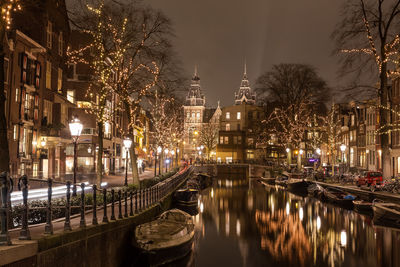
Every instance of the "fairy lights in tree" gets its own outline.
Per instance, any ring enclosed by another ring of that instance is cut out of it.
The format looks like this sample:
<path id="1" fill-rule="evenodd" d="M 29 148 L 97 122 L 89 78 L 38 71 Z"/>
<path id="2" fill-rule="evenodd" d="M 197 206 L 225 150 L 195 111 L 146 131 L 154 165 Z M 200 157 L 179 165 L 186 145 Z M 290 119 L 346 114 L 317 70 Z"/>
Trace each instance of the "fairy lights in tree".
<path id="1" fill-rule="evenodd" d="M 1 1 L 3 2 L 1 5 L 1 11 L 2 19 L 5 24 L 6 29 L 10 29 L 11 23 L 11 16 L 13 11 L 18 11 L 22 9 L 21 6 L 20 1 L 18 0 L 8 0 L 6 1 Z"/>

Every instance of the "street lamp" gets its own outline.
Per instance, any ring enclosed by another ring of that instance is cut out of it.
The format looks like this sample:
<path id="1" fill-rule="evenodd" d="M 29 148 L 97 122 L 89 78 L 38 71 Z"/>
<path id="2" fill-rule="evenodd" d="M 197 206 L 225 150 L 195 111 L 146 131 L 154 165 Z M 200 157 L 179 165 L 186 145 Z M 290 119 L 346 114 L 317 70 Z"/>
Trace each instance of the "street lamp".
<path id="1" fill-rule="evenodd" d="M 322 149 L 318 148 L 317 147 L 316 152 L 318 155 L 321 155 L 321 150 Z"/>
<path id="2" fill-rule="evenodd" d="M 157 154 L 160 154 L 162 152 L 162 148 L 160 146 L 157 148 L 156 161 L 157 159 Z M 158 160 L 159 166 L 159 175 L 161 175 L 161 160 Z"/>
<path id="3" fill-rule="evenodd" d="M 82 130 L 83 126 L 79 119 L 76 117 L 72 119 L 72 120 L 69 124 L 70 133 L 73 140 L 74 146 L 73 173 L 73 184 L 74 182 L 73 189 L 73 196 L 76 196 L 76 178 L 77 158 L 77 143 Z"/>
<path id="4" fill-rule="evenodd" d="M 125 177 L 125 181 L 124 186 L 128 186 L 128 181 L 127 177 L 128 169 L 128 152 L 132 144 L 132 140 L 129 138 L 125 138 L 127 139 L 124 139 L 123 143 L 126 150 L 126 162 Z"/>
<path id="5" fill-rule="evenodd" d="M 43 138 L 42 138 L 40 143 L 41 145 L 41 147 L 45 147 L 46 145 L 46 140 Z"/>
<path id="6" fill-rule="evenodd" d="M 172 158 L 171 163 L 171 167 L 175 166 L 174 165 L 174 159 L 173 161 L 175 153 L 175 152 L 173 149 L 171 152 Z"/>

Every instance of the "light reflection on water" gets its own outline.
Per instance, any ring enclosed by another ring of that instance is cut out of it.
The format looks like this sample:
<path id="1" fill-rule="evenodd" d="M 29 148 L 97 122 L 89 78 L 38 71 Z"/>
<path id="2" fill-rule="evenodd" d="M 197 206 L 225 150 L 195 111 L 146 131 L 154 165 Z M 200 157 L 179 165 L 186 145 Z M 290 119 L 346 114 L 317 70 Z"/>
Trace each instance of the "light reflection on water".
<path id="1" fill-rule="evenodd" d="M 323 203 L 308 197 L 304 198 L 284 191 L 273 186 L 265 187 L 255 180 L 235 178 L 223 179 L 216 180 L 213 187 L 203 191 L 199 201 L 200 213 L 194 217 L 196 228 L 196 235 L 192 254 L 188 257 L 189 261 L 180 265 L 193 266 L 331 266 L 360 266 L 364 267 L 373 266 L 400 266 L 400 231 L 387 228 L 374 227 L 370 217 Z"/>

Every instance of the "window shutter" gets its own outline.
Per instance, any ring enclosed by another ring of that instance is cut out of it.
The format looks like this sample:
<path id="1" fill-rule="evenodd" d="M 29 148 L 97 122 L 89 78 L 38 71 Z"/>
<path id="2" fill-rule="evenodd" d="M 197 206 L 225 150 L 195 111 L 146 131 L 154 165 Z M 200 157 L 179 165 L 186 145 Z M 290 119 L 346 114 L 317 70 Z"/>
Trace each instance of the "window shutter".
<path id="1" fill-rule="evenodd" d="M 35 88 L 38 89 L 40 88 L 40 84 L 41 70 L 41 66 L 39 62 L 37 60 L 35 63 Z"/>
<path id="2" fill-rule="evenodd" d="M 26 54 L 22 53 L 21 54 L 21 81 L 22 83 L 26 83 L 27 79 L 27 72 L 28 62 L 28 58 Z"/>

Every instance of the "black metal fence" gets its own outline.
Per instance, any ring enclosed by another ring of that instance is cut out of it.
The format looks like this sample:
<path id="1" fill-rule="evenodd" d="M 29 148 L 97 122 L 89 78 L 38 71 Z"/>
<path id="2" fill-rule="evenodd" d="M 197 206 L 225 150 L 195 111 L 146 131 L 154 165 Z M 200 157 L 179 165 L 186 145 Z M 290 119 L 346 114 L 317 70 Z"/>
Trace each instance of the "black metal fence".
<path id="1" fill-rule="evenodd" d="M 95 185 L 91 185 L 91 197 L 93 197 L 92 205 L 86 204 L 85 199 L 88 195 L 85 191 L 86 184 L 82 183 L 79 185 L 81 189 L 79 193 L 80 206 L 71 206 L 72 183 L 68 181 L 66 184 L 65 203 L 62 207 L 52 205 L 53 195 L 53 179 L 47 179 L 47 194 L 46 207 L 32 208 L 30 209 L 28 204 L 29 190 L 29 178 L 25 175 L 19 178 L 18 187 L 22 192 L 21 226 L 19 237 L 20 240 L 30 240 L 31 238 L 28 219 L 31 209 L 46 209 L 46 221 L 43 233 L 53 235 L 53 211 L 60 208 L 65 210 L 64 231 L 68 231 L 72 230 L 71 219 L 71 209 L 79 209 L 80 217 L 79 228 L 86 228 L 86 209 L 92 209 L 92 225 L 98 225 L 97 211 L 103 208 L 103 214 L 102 223 L 107 223 L 132 216 L 141 212 L 160 201 L 171 192 L 176 190 L 179 185 L 185 180 L 192 171 L 192 167 L 178 173 L 171 177 L 148 188 L 133 191 L 129 191 L 128 188 L 116 189 L 99 188 Z M 1 200 L 0 209 L 0 222 L 1 226 L 0 239 L 0 245 L 11 245 L 11 241 L 9 227 L 14 218 L 12 218 L 11 194 L 14 188 L 13 180 L 9 177 L 7 173 L 0 173 Z M 98 205 L 98 199 L 102 199 L 101 205 Z M 110 219 L 108 212 L 109 207 L 111 210 Z M 116 216 L 116 206 L 118 210 L 118 216 Z"/>

